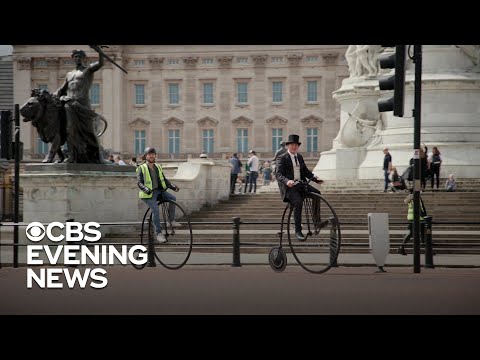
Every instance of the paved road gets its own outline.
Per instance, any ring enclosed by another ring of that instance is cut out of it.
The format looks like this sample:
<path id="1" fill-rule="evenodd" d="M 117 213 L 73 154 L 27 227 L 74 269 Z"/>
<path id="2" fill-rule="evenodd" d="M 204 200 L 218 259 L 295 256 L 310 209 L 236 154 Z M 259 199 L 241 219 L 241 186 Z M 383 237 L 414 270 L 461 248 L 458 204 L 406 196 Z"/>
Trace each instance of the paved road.
<path id="1" fill-rule="evenodd" d="M 235 268 L 224 266 L 188 265 L 177 271 L 170 271 L 160 267 L 136 270 L 129 266 L 106 266 L 108 285 L 103 289 L 94 289 L 87 285 L 86 289 L 40 289 L 35 285 L 31 290 L 26 287 L 26 268 L 0 268 L 0 314 L 194 314 L 423 314 L 480 314 L 480 268 L 450 268 L 422 269 L 421 274 L 414 274 L 412 267 L 386 267 L 387 273 L 376 273 L 374 266 L 338 267 L 321 276 L 307 273 L 297 266 L 290 266 L 282 273 L 275 273 L 267 266 L 246 266 Z"/>

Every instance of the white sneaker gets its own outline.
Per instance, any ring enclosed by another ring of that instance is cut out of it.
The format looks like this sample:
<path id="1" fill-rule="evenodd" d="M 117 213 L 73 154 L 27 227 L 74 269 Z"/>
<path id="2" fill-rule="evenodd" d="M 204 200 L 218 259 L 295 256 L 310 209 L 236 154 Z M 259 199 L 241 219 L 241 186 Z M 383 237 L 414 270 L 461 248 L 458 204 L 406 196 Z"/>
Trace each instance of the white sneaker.
<path id="1" fill-rule="evenodd" d="M 174 220 L 172 220 L 170 224 L 171 224 L 171 227 L 175 228 L 180 227 L 183 225 Z"/>
<path id="2" fill-rule="evenodd" d="M 162 233 L 158 233 L 156 237 L 156 243 L 163 243 L 167 242 L 167 240 L 163 234 Z"/>

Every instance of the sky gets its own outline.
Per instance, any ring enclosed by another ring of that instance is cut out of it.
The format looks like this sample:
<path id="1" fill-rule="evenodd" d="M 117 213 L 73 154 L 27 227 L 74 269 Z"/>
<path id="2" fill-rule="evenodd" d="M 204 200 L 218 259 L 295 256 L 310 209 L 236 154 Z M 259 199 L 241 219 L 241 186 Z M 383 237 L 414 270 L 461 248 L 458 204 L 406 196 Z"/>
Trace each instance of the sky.
<path id="1" fill-rule="evenodd" d="M 0 56 L 9 55 L 11 55 L 13 50 L 13 47 L 10 45 L 0 45 Z"/>

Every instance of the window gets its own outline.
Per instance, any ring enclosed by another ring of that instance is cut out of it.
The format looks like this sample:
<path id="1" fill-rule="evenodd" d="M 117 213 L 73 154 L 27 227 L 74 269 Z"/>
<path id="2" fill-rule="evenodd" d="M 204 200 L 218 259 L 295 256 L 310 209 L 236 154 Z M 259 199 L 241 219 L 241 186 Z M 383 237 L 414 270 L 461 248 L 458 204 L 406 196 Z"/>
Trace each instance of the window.
<path id="1" fill-rule="evenodd" d="M 205 58 L 202 60 L 203 64 L 212 64 L 214 63 L 214 59 L 212 58 Z"/>
<path id="2" fill-rule="evenodd" d="M 241 83 L 237 83 L 237 102 L 240 104 L 244 104 L 248 103 L 248 83 L 244 82 L 239 82 Z"/>
<path id="3" fill-rule="evenodd" d="M 271 63 L 283 63 L 283 57 L 272 57 L 271 59 Z"/>
<path id="4" fill-rule="evenodd" d="M 245 152 L 245 154 L 248 150 L 248 129 L 237 129 L 237 152 Z"/>
<path id="5" fill-rule="evenodd" d="M 237 59 L 237 63 L 245 64 L 248 63 L 248 57 L 238 57 Z"/>
<path id="6" fill-rule="evenodd" d="M 316 102 L 318 101 L 317 82 L 318 81 L 314 80 L 312 81 L 307 81 L 307 102 Z"/>
<path id="7" fill-rule="evenodd" d="M 178 154 L 180 150 L 180 130 L 176 129 L 174 130 L 168 130 L 168 149 L 169 153 L 174 154 Z"/>
<path id="8" fill-rule="evenodd" d="M 179 93 L 179 84 L 177 83 L 171 83 L 167 85 L 169 86 L 168 87 L 169 103 L 170 105 L 174 105 L 179 104 L 180 100 Z"/>
<path id="9" fill-rule="evenodd" d="M 47 154 L 49 151 L 48 144 L 43 142 L 41 139 L 42 138 L 37 138 L 37 154 Z"/>
<path id="10" fill-rule="evenodd" d="M 213 83 L 204 83 L 203 86 L 203 103 L 206 104 L 212 104 L 214 103 L 213 88 Z"/>
<path id="11" fill-rule="evenodd" d="M 179 59 L 168 59 L 168 64 L 171 65 L 175 65 L 179 64 Z"/>
<path id="12" fill-rule="evenodd" d="M 146 146 L 146 141 L 145 130 L 135 130 L 134 135 L 134 153 L 137 154 L 143 154 L 143 152 Z"/>
<path id="13" fill-rule="evenodd" d="M 318 56 L 307 56 L 306 59 L 307 62 L 314 62 L 318 61 Z"/>
<path id="14" fill-rule="evenodd" d="M 48 90 L 48 85 L 46 84 L 38 84 L 38 89 L 43 89 Z"/>
<path id="15" fill-rule="evenodd" d="M 203 150 L 207 152 L 205 153 L 213 153 L 214 151 L 214 130 L 212 129 L 207 129 L 202 131 L 203 139 Z"/>
<path id="16" fill-rule="evenodd" d="M 68 66 L 75 65 L 75 62 L 72 60 L 63 60 L 63 65 Z"/>
<path id="17" fill-rule="evenodd" d="M 278 149 L 280 143 L 283 139 L 283 129 L 281 128 L 272 128 L 272 152 L 276 152 Z"/>
<path id="18" fill-rule="evenodd" d="M 143 60 L 134 60 L 134 66 L 139 67 L 141 67 L 145 65 L 145 61 Z"/>
<path id="19" fill-rule="evenodd" d="M 281 103 L 283 100 L 283 82 L 279 81 L 276 81 L 272 82 L 272 102 L 277 103 Z"/>
<path id="20" fill-rule="evenodd" d="M 100 103 L 100 86 L 98 83 L 94 83 L 91 87 L 89 93 L 90 101 L 91 105 L 99 105 Z"/>
<path id="21" fill-rule="evenodd" d="M 142 84 L 135 84 L 135 105 L 144 105 L 145 103 L 145 86 Z"/>
<path id="22" fill-rule="evenodd" d="M 318 150 L 318 128 L 307 128 L 307 152 L 317 152 Z"/>
<path id="23" fill-rule="evenodd" d="M 34 62 L 34 66 L 37 67 L 47 67 L 47 61 L 45 60 L 35 60 Z"/>

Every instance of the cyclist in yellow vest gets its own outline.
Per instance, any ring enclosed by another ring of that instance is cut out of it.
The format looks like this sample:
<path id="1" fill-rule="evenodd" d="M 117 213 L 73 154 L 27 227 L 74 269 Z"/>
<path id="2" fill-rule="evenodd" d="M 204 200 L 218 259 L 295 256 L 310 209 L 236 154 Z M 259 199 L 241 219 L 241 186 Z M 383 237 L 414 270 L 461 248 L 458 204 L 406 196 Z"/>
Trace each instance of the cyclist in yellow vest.
<path id="1" fill-rule="evenodd" d="M 408 222 L 408 227 L 409 233 L 405 237 L 402 243 L 397 251 L 399 254 L 406 255 L 405 246 L 409 240 L 413 237 L 413 226 L 414 214 L 413 203 L 414 205 L 412 191 L 411 189 L 411 193 L 403 200 L 408 206 L 407 218 Z M 422 198 L 420 198 L 420 214 L 421 238 L 422 244 L 424 241 L 424 218 L 427 214 L 425 208 Z"/>
<path id="2" fill-rule="evenodd" d="M 167 241 L 162 232 L 159 211 L 158 200 L 171 200 L 175 201 L 177 197 L 167 192 L 167 189 L 171 189 L 178 193 L 179 188 L 173 184 L 164 176 L 163 171 L 160 165 L 155 163 L 156 159 L 156 150 L 151 147 L 147 147 L 144 152 L 145 162 L 138 166 L 136 170 L 137 174 L 137 184 L 140 189 L 139 194 L 139 198 L 149 206 L 153 214 L 153 220 L 156 232 L 156 239 L 154 239 L 154 243 L 163 243 Z M 175 221 L 175 208 L 173 204 L 170 204 L 170 218 L 172 227 L 178 227 L 182 225 Z"/>

